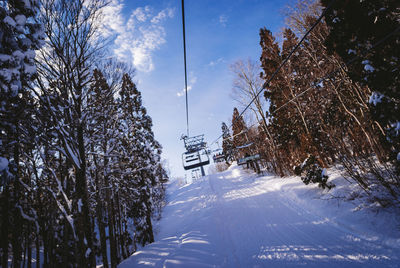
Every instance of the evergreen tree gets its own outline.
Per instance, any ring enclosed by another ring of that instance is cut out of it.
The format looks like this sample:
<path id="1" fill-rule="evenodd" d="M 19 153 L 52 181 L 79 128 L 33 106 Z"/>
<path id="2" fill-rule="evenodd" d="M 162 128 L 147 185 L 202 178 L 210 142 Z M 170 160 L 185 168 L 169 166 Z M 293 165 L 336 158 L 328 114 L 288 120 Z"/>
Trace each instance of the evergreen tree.
<path id="1" fill-rule="evenodd" d="M 21 164 L 24 151 L 28 151 L 30 138 L 34 135 L 34 129 L 29 127 L 32 118 L 33 100 L 32 93 L 28 87 L 36 72 L 34 60 L 35 56 L 34 50 L 41 46 L 42 32 L 41 24 L 36 21 L 38 9 L 38 1 L 33 0 L 29 1 L 14 0 L 12 1 L 0 1 L 0 132 L 0 219 L 1 233 L 0 237 L 1 245 L 1 266 L 8 267 L 8 249 L 11 241 L 13 256 L 13 264 L 16 268 L 20 266 L 22 250 L 22 237 L 24 214 L 23 209 L 28 203 L 24 203 L 23 172 Z M 24 178 L 25 182 L 30 178 Z"/>
<path id="2" fill-rule="evenodd" d="M 234 148 L 232 139 L 230 133 L 229 129 L 225 122 L 222 122 L 222 127 L 221 125 L 222 131 L 222 140 L 223 138 L 222 145 L 222 152 L 225 158 L 225 162 L 229 165 L 233 160 Z"/>
<path id="3" fill-rule="evenodd" d="M 129 76 L 125 74 L 122 80 L 122 86 L 120 94 L 123 105 L 122 115 L 124 119 L 123 123 L 128 134 L 126 138 L 129 143 L 129 147 L 127 155 L 131 159 L 127 159 L 127 163 L 131 168 L 131 173 L 126 175 L 133 184 L 134 190 L 131 203 L 128 214 L 134 219 L 136 232 L 136 239 L 142 245 L 153 242 L 154 238 L 151 220 L 152 211 L 151 196 L 151 186 L 157 183 L 153 165 L 155 161 L 153 153 L 154 147 L 159 145 L 155 143 L 151 129 L 151 120 L 142 104 L 141 95 L 136 86 L 131 80 Z"/>
<path id="4" fill-rule="evenodd" d="M 326 43 L 331 52 L 337 53 L 348 65 L 348 73 L 351 79 L 369 87 L 372 91 L 369 101 L 374 118 L 384 127 L 386 136 L 385 141 L 389 144 L 391 153 L 390 158 L 396 165 L 398 174 L 400 174 L 400 132 L 398 131 L 400 122 L 400 96 L 399 85 L 400 75 L 398 71 L 400 48 L 400 43 L 398 37 L 400 24 L 399 19 L 400 8 L 397 0 L 384 0 L 380 1 L 369 0 L 365 1 L 336 1 L 326 14 L 326 21 L 329 26 L 330 30 Z M 322 5 L 327 6 L 330 1 L 322 0 Z M 352 59 L 357 56 L 356 60 Z"/>
<path id="5" fill-rule="evenodd" d="M 239 158 L 244 157 L 248 152 L 249 154 L 249 149 L 245 147 L 241 148 L 239 148 L 249 143 L 247 136 L 247 127 L 242 116 L 239 116 L 239 113 L 237 108 L 236 107 L 233 109 L 232 122 L 232 138 L 234 150 L 235 158 Z"/>

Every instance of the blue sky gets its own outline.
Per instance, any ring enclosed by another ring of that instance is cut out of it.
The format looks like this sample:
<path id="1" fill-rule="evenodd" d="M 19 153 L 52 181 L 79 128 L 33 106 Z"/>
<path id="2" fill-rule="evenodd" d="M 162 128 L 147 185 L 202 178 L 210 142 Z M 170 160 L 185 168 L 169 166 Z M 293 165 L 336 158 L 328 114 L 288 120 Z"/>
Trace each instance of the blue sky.
<path id="1" fill-rule="evenodd" d="M 206 141 L 211 144 L 221 133 L 221 122 L 225 121 L 229 126 L 233 108 L 237 105 L 231 97 L 233 75 L 228 66 L 239 59 L 259 59 L 261 51 L 259 44 L 259 29 L 264 26 L 277 34 L 285 24 L 282 11 L 288 0 L 185 0 L 187 57 L 189 90 L 189 115 L 190 135 L 205 134 Z M 183 93 L 184 81 L 181 6 L 181 0 L 113 0 L 105 13 L 104 33 L 113 37 L 113 52 L 119 59 L 133 64 L 138 72 L 134 79 L 143 96 L 144 104 L 153 120 L 153 128 L 156 138 L 164 147 L 163 159 L 167 159 L 172 177 L 185 176 L 180 159 L 184 149 L 180 136 L 186 132 L 185 98 Z"/>

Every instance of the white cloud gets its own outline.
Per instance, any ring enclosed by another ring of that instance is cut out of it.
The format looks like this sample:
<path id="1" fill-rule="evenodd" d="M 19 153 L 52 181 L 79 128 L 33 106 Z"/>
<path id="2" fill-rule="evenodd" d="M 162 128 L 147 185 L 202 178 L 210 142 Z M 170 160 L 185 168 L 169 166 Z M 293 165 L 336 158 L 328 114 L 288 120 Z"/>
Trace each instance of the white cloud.
<path id="1" fill-rule="evenodd" d="M 132 63 L 139 71 L 149 72 L 153 70 L 154 66 L 152 58 L 152 53 L 159 48 L 166 42 L 165 38 L 166 34 L 164 27 L 162 24 L 165 20 L 174 16 L 174 9 L 168 8 L 155 12 L 151 6 L 139 7 L 132 11 L 127 21 L 122 14 L 123 4 L 123 0 L 112 0 L 110 4 L 103 10 L 103 21 L 102 34 L 106 37 L 114 36 L 114 52 L 118 59 Z"/>
<path id="2" fill-rule="evenodd" d="M 225 27 L 228 20 L 228 16 L 227 16 L 223 14 L 219 16 L 219 21 L 221 25 Z"/>
<path id="3" fill-rule="evenodd" d="M 177 96 L 180 97 L 184 96 L 185 94 L 185 88 L 183 89 L 181 90 L 183 91 L 177 92 Z M 187 89 L 188 93 L 192 88 L 191 84 L 190 86 L 189 84 Z"/>
<path id="4" fill-rule="evenodd" d="M 224 60 L 222 57 L 218 58 L 217 60 L 209 62 L 208 66 L 214 66 L 225 61 Z"/>
<path id="5" fill-rule="evenodd" d="M 123 32 L 124 27 L 124 23 L 122 14 L 123 4 L 118 0 L 112 0 L 107 6 L 103 8 L 102 13 L 102 17 L 101 30 L 102 34 L 104 37 L 108 37 L 117 33 Z"/>
<path id="6" fill-rule="evenodd" d="M 132 12 L 131 17 L 135 18 L 136 20 L 140 22 L 144 22 L 149 18 L 151 17 L 151 10 L 149 6 L 145 6 L 144 8 L 142 7 L 140 7 L 136 9 Z"/>
<path id="7" fill-rule="evenodd" d="M 197 77 L 192 73 L 194 72 L 190 72 L 189 74 L 189 78 L 187 91 L 190 92 L 188 91 L 192 90 L 193 86 L 197 81 Z M 177 92 L 177 96 L 180 97 L 184 96 L 185 94 L 185 89 L 184 87 L 181 91 Z"/>

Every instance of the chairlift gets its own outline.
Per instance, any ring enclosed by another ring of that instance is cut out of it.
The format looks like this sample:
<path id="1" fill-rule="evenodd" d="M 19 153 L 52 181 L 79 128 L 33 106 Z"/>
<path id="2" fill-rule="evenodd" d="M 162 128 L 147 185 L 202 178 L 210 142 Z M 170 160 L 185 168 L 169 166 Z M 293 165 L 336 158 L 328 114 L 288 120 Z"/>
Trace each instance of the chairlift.
<path id="1" fill-rule="evenodd" d="M 208 155 L 205 149 L 201 149 L 201 150 L 193 152 L 187 152 L 183 153 L 182 158 L 183 166 L 185 170 L 188 170 L 204 166 L 204 165 L 208 165 L 210 162 Z"/>
<path id="2" fill-rule="evenodd" d="M 202 176 L 206 175 L 205 174 L 203 166 L 210 164 L 209 153 L 206 149 L 206 142 L 204 142 L 204 135 L 200 135 L 192 137 L 182 136 L 186 150 L 186 152 L 182 154 L 182 161 L 184 170 L 189 170 L 197 168 L 201 169 Z"/>
<path id="3" fill-rule="evenodd" d="M 225 154 L 223 152 L 219 152 L 221 153 L 214 154 L 213 159 L 214 163 L 224 162 L 225 160 Z"/>

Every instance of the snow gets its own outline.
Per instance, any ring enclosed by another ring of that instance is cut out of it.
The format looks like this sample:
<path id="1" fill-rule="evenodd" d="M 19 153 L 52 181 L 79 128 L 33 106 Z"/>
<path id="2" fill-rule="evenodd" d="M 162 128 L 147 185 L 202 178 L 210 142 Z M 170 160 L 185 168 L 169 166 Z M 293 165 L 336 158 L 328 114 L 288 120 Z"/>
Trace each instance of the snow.
<path id="1" fill-rule="evenodd" d="M 10 16 L 6 16 L 3 20 L 3 22 L 13 27 L 17 26 L 16 25 L 16 23 Z"/>
<path id="2" fill-rule="evenodd" d="M 15 20 L 18 25 L 24 26 L 26 22 L 26 18 L 25 16 L 20 14 L 20 15 L 15 16 Z"/>
<path id="3" fill-rule="evenodd" d="M 348 54 L 356 54 L 356 51 L 352 49 L 348 49 Z"/>
<path id="4" fill-rule="evenodd" d="M 81 212 L 82 205 L 82 201 L 80 198 L 78 201 L 78 211 Z"/>
<path id="5" fill-rule="evenodd" d="M 371 66 L 369 61 L 368 60 L 364 60 L 363 62 L 362 60 L 362 64 L 364 64 L 364 70 L 368 72 L 373 72 L 375 70 L 374 67 Z"/>
<path id="6" fill-rule="evenodd" d="M 85 257 L 88 258 L 91 252 L 91 249 L 89 248 L 86 250 Z"/>
<path id="7" fill-rule="evenodd" d="M 390 209 L 377 208 L 376 204 L 361 207 L 362 199 L 344 199 L 338 197 L 355 192 L 360 194 L 358 186 L 347 181 L 336 171 L 328 170 L 330 177 L 337 186 L 330 191 L 323 191 L 315 185 L 304 185 L 298 177 L 279 178 L 270 174 L 260 177 L 251 174 L 237 166 L 233 166 L 224 172 L 207 176 L 186 185 L 179 185 L 178 181 L 171 182 L 167 189 L 168 203 L 164 209 L 163 218 L 154 226 L 156 233 L 155 242 L 141 249 L 120 264 L 119 268 L 134 267 L 323 267 L 398 267 L 400 263 L 400 248 L 399 213 Z"/>
<path id="8" fill-rule="evenodd" d="M 16 59 L 21 60 L 23 59 L 25 55 L 24 54 L 22 51 L 18 50 L 14 51 L 12 54 Z"/>
<path id="9" fill-rule="evenodd" d="M 6 54 L 0 54 L 0 62 L 6 62 L 10 60 L 11 58 L 11 56 Z"/>
<path id="10" fill-rule="evenodd" d="M 32 59 L 35 58 L 35 54 L 36 54 L 34 50 L 29 49 L 29 51 L 28 49 L 25 53 L 25 55 L 28 59 Z"/>
<path id="11" fill-rule="evenodd" d="M 322 177 L 327 176 L 328 176 L 327 171 L 326 167 L 325 169 L 324 167 L 321 174 Z"/>
<path id="12" fill-rule="evenodd" d="M 7 159 L 3 157 L 0 157 L 0 172 L 1 172 L 7 168 L 8 167 L 8 163 L 9 163 Z"/>
<path id="13" fill-rule="evenodd" d="M 28 9 L 32 8 L 31 7 L 31 4 L 29 0 L 22 0 L 23 4 L 24 2 L 24 7 Z M 36 3 L 36 1 L 31 1 L 34 3 Z"/>
<path id="14" fill-rule="evenodd" d="M 35 65 L 25 64 L 25 73 L 31 75 L 35 74 L 36 72 L 36 67 Z"/>
<path id="15" fill-rule="evenodd" d="M 383 100 L 381 99 L 385 96 L 384 95 L 379 93 L 380 92 L 372 92 L 372 93 L 369 99 L 369 103 L 374 105 L 375 106 Z"/>
<path id="16" fill-rule="evenodd" d="M 6 82 L 10 82 L 12 78 L 12 72 L 10 70 L 6 69 L 0 69 L 0 77 L 2 77 Z"/>

